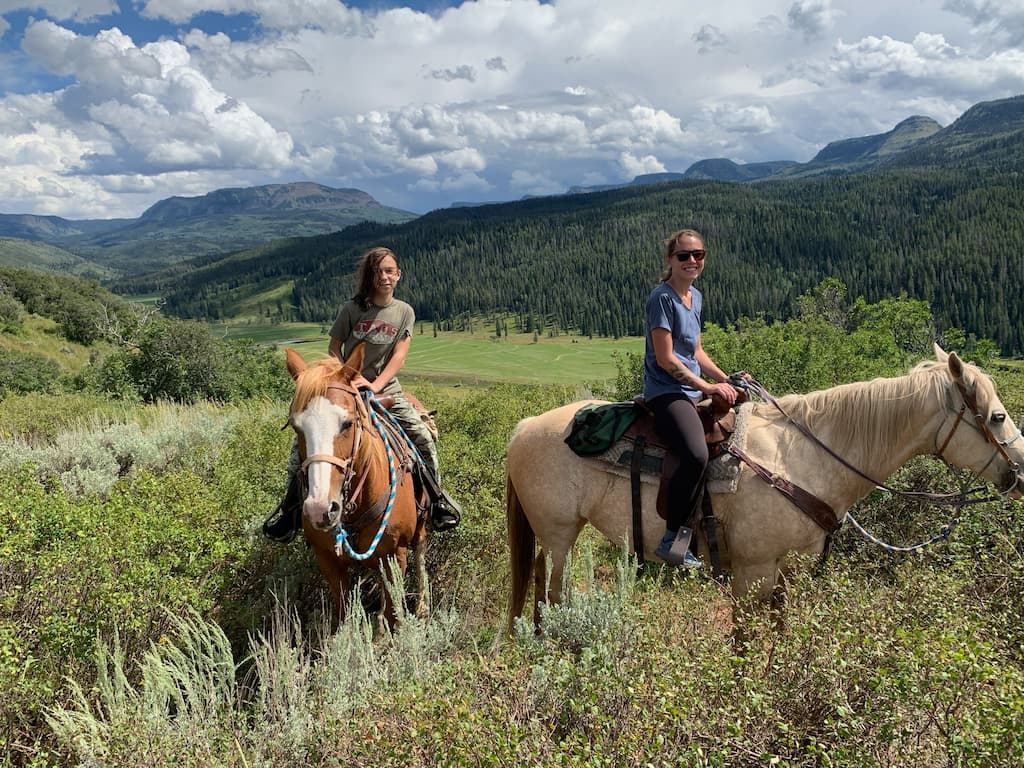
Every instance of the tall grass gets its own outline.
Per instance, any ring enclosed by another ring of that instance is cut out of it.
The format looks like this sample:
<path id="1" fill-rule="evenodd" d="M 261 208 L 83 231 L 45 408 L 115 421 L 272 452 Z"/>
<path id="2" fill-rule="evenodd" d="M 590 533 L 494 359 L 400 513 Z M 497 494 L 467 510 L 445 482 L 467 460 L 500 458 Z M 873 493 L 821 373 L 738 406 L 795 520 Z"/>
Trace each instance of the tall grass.
<path id="1" fill-rule="evenodd" d="M 565 603 L 542 610 L 540 631 L 521 623 L 514 643 L 500 637 L 507 594 L 502 455 L 508 435 L 518 419 L 580 396 L 576 390 L 501 386 L 471 392 L 430 386 L 416 392 L 438 412 L 444 482 L 464 505 L 464 522 L 454 533 L 432 537 L 428 554 L 434 610 L 424 619 L 407 613 L 394 635 L 378 629 L 370 579 L 337 633 L 328 631 L 322 583 L 302 543 L 282 547 L 262 541 L 257 527 L 281 491 L 290 435 L 282 430 L 284 403 L 177 411 L 166 419 L 207 435 L 162 468 L 143 460 L 102 492 L 73 490 L 38 474 L 39 461 L 0 470 L 0 751 L 10 766 L 342 766 L 647 766 L 1012 766 L 1024 764 L 1024 556 L 1024 513 L 1016 503 L 998 502 L 966 511 L 952 541 L 916 556 L 890 556 L 843 529 L 825 571 L 789 582 L 785 627 L 773 630 L 766 615 L 748 617 L 751 642 L 742 654 L 731 642 L 731 606 L 726 589 L 707 578 L 650 565 L 638 579 L 626 554 L 585 531 L 568 574 Z M 858 519 L 894 543 L 925 538 L 945 516 L 878 496 L 855 509 Z M 114 412 L 84 408 L 33 439 L 36 447 L 133 423 L 143 436 L 158 434 L 164 421 L 160 409 Z M 910 487 L 938 487 L 958 480 L 924 460 L 894 479 Z M 401 598 L 406 587 L 392 576 L 390 588 Z"/>

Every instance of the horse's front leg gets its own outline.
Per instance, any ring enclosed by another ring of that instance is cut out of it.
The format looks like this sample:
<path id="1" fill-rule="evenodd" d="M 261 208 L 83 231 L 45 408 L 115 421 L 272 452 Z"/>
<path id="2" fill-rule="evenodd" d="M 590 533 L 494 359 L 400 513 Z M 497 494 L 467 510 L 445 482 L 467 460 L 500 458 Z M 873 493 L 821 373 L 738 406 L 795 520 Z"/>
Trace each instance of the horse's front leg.
<path id="1" fill-rule="evenodd" d="M 389 628 L 392 632 L 400 622 L 393 592 L 398 593 L 399 599 L 404 599 L 404 580 L 407 568 L 407 547 L 400 544 L 393 554 L 393 567 L 390 558 L 383 560 L 381 568 L 382 588 L 382 612 Z M 388 584 L 392 578 L 398 578 L 399 584 Z"/>
<path id="2" fill-rule="evenodd" d="M 773 612 L 781 603 L 781 598 L 777 598 L 780 589 L 778 580 L 779 572 L 778 564 L 774 559 L 765 563 L 734 565 L 731 584 L 733 599 L 733 641 L 740 650 L 747 645 L 752 638 L 749 625 L 754 614 L 771 605 Z"/>
<path id="3" fill-rule="evenodd" d="M 349 593 L 350 583 L 348 563 L 340 560 L 334 552 L 315 549 L 318 564 L 321 574 L 325 580 L 331 593 L 334 606 L 332 618 L 332 630 L 336 630 L 344 620 L 347 608 L 346 597 Z"/>

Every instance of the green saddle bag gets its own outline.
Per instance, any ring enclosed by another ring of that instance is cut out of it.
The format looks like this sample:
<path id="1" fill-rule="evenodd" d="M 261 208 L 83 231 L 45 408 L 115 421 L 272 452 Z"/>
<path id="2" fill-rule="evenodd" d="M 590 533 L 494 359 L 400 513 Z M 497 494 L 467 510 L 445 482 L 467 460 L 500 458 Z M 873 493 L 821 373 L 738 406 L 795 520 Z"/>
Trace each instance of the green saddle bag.
<path id="1" fill-rule="evenodd" d="M 639 414 L 633 401 L 583 406 L 575 413 L 569 435 L 565 439 L 565 443 L 577 454 L 583 456 L 592 456 L 601 454 L 610 449 L 622 436 Z"/>

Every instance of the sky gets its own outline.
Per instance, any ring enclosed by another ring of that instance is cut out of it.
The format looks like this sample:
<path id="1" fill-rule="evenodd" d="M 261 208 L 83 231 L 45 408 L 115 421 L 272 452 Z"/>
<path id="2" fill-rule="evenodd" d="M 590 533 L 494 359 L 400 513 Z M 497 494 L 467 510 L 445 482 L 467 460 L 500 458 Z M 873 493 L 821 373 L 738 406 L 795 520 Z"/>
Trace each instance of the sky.
<path id="1" fill-rule="evenodd" d="M 29 213 L 77 219 L 132 218 L 167 196 L 198 196 L 218 188 L 305 181 L 366 191 L 382 204 L 420 213 L 459 202 L 499 201 L 566 192 L 572 186 L 623 183 L 642 173 L 683 172 L 697 160 L 722 157 L 741 163 L 774 160 L 808 161 L 830 141 L 885 132 L 910 115 L 926 115 L 946 126 L 975 103 L 1024 93 L 1024 0 L 551 0 L 398 1 L 383 0 L 0 0 L 0 213 Z"/>

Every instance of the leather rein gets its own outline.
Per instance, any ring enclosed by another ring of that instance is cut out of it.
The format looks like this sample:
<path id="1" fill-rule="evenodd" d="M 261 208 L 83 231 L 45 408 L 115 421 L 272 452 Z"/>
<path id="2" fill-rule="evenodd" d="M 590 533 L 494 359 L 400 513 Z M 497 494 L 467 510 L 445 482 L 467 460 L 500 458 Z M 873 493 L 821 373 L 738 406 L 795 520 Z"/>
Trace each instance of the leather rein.
<path id="1" fill-rule="evenodd" d="M 953 426 L 943 443 L 933 455 L 944 460 L 943 454 L 961 422 L 965 421 L 964 416 L 968 408 L 972 411 L 977 429 L 995 449 L 991 458 L 975 475 L 980 475 L 997 456 L 1002 456 L 1015 474 L 1015 480 L 1009 487 L 998 491 L 998 495 L 972 499 L 965 498 L 965 493 L 978 493 L 981 487 L 958 493 L 938 493 L 926 491 L 905 491 L 894 488 L 871 477 L 837 454 L 825 444 L 805 425 L 793 418 L 781 405 L 758 381 L 750 380 L 747 387 L 763 400 L 771 404 L 800 432 L 848 470 L 882 490 L 897 496 L 924 503 L 961 507 L 998 500 L 1008 494 L 1017 485 L 1016 472 L 1019 466 L 1008 454 L 1006 447 L 1022 436 L 1019 428 L 1014 436 L 1005 441 L 998 440 L 989 428 L 984 417 L 978 409 L 976 399 L 960 382 L 956 382 L 963 401 Z"/>

